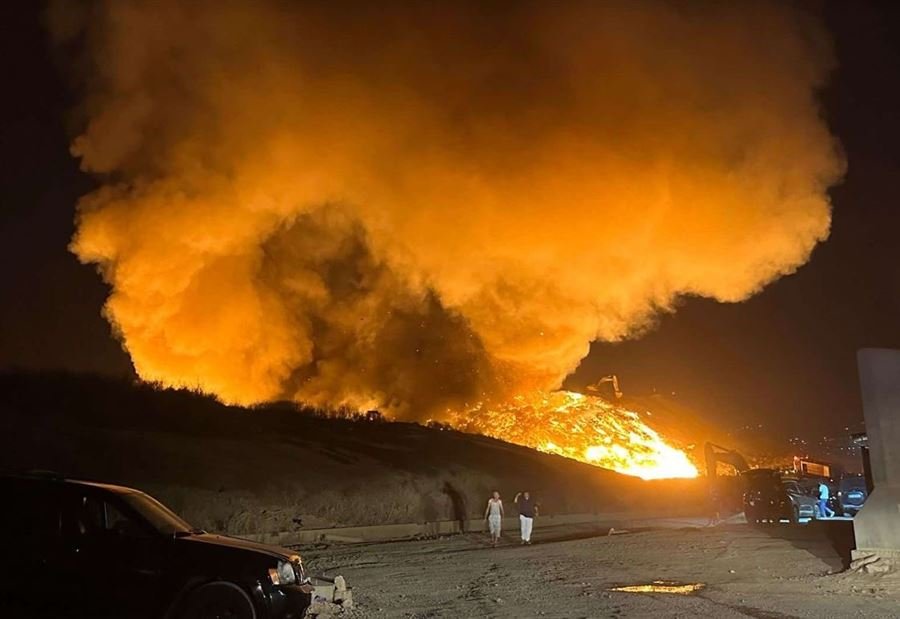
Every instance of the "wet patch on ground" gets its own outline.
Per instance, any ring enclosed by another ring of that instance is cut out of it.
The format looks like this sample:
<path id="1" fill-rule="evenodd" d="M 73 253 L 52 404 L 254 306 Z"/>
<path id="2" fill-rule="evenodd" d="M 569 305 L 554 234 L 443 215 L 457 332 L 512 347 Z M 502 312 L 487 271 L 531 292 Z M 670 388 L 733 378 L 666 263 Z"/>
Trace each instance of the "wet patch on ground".
<path id="1" fill-rule="evenodd" d="M 657 580 L 647 584 L 625 585 L 611 588 L 610 591 L 633 593 L 654 593 L 684 595 L 690 595 L 704 588 L 705 583 L 681 583 L 670 581 Z"/>

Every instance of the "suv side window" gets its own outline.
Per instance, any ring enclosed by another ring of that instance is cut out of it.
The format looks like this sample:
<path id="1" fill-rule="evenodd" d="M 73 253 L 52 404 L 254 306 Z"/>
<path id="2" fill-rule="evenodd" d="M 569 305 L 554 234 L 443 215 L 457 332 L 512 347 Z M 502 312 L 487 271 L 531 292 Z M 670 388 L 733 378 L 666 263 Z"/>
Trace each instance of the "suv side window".
<path id="1" fill-rule="evenodd" d="M 145 526 L 112 502 L 95 496 L 78 495 L 76 499 L 73 512 L 73 535 L 83 540 L 108 539 L 116 536 L 127 538 L 142 538 L 148 536 Z"/>

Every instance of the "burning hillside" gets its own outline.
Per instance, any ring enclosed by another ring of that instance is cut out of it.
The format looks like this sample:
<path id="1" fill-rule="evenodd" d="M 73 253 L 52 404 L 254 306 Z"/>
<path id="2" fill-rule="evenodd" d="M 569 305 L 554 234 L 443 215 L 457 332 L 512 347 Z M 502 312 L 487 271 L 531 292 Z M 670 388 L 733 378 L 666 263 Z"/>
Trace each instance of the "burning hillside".
<path id="1" fill-rule="evenodd" d="M 514 398 L 511 403 L 497 406 L 480 406 L 451 416 L 451 424 L 464 431 L 480 433 L 509 442 L 564 456 L 645 479 L 696 477 L 699 472 L 684 452 L 667 443 L 634 412 L 614 405 L 601 398 L 567 391 L 534 393 Z"/>

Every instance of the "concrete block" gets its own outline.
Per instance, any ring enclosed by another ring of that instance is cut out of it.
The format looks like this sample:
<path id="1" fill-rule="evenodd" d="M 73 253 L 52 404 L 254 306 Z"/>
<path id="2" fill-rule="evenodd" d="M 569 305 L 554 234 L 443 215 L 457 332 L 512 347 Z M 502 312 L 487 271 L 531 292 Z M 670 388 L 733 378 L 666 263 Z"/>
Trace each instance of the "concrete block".
<path id="1" fill-rule="evenodd" d="M 334 603 L 339 605 L 343 608 L 348 609 L 353 607 L 353 603 L 352 590 L 348 589 L 341 591 L 335 591 Z"/>
<path id="2" fill-rule="evenodd" d="M 332 603 L 334 599 L 335 588 L 333 584 L 315 584 L 312 596 L 312 601 L 315 603 Z"/>

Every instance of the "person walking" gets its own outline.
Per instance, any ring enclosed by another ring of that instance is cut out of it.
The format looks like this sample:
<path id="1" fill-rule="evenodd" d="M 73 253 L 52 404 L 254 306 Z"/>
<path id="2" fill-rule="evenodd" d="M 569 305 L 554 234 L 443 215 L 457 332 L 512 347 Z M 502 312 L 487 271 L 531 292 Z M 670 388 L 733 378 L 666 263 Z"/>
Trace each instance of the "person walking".
<path id="1" fill-rule="evenodd" d="M 829 518 L 834 516 L 835 512 L 829 508 L 827 504 L 830 496 L 829 488 L 824 482 L 820 482 L 818 490 L 818 498 L 819 518 Z"/>
<path id="2" fill-rule="evenodd" d="M 485 517 L 488 521 L 489 528 L 491 536 L 492 547 L 496 547 L 500 537 L 502 518 L 504 514 L 503 504 L 498 491 L 494 491 L 491 498 L 488 501 L 485 513 Z"/>
<path id="3" fill-rule="evenodd" d="M 519 513 L 521 537 L 521 544 L 526 545 L 530 545 L 536 506 L 528 491 L 524 491 L 517 494 L 514 500 L 516 506 Z"/>

